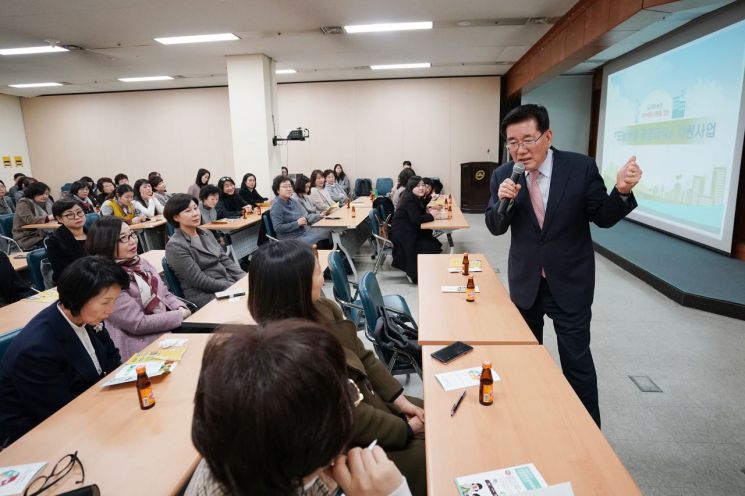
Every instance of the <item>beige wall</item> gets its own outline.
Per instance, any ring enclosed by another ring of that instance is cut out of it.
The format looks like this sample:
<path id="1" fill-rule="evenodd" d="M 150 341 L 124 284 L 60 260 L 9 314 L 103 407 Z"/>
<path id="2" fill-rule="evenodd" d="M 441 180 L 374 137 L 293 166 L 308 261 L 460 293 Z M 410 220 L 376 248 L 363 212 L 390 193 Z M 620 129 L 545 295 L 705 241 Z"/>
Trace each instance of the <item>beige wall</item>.
<path id="1" fill-rule="evenodd" d="M 311 137 L 307 142 L 292 142 L 281 147 L 281 160 L 291 171 L 308 173 L 314 168 L 326 168 L 341 162 L 351 177 L 396 177 L 404 160 L 411 160 L 418 174 L 440 177 L 448 190 L 459 196 L 459 163 L 487 159 L 487 150 L 497 157 L 500 81 L 498 77 L 475 77 L 292 84 L 278 86 L 279 116 L 276 133 L 286 135 L 286 129 L 302 126 L 310 129 Z M 95 178 L 123 171 L 132 179 L 143 176 L 153 169 L 162 173 L 171 192 L 184 191 L 193 180 L 199 167 L 207 167 L 215 178 L 232 172 L 232 148 L 227 88 L 194 89 L 44 97 L 22 99 L 23 114 L 35 175 L 48 182 L 55 192 L 60 186 L 85 174 Z M 259 192 L 270 194 L 270 186 L 259 184 Z"/>
<path id="2" fill-rule="evenodd" d="M 365 177 L 373 179 L 380 177 L 396 177 L 404 160 L 410 160 L 417 174 L 440 177 L 448 191 L 452 190 L 457 198 L 460 193 L 460 162 L 487 160 L 487 150 L 491 150 L 491 158 L 497 157 L 500 81 L 498 77 L 475 77 L 471 78 L 449 78 L 363 81 L 295 84 L 280 85 L 278 90 L 279 112 L 278 134 L 286 135 L 288 129 L 300 126 L 310 130 L 310 139 L 305 142 L 290 142 L 281 149 L 281 162 L 289 167 L 291 173 L 329 168 L 336 163 L 341 163 L 352 178 Z"/>
<path id="3" fill-rule="evenodd" d="M 20 172 L 31 176 L 30 162 L 19 97 L 0 94 L 0 178 L 8 188 L 12 187 L 14 174 Z M 11 166 L 6 168 L 1 160 L 5 156 L 11 157 Z M 22 157 L 22 167 L 17 167 L 15 160 L 16 155 Z"/>
<path id="4" fill-rule="evenodd" d="M 53 191 L 59 191 L 61 185 L 86 175 L 96 178 L 123 172 L 130 176 L 131 182 L 153 170 L 161 172 L 166 180 L 169 192 L 184 192 L 193 181 L 200 166 L 209 169 L 215 179 L 229 172 L 233 166 L 227 88 L 196 89 L 22 98 L 22 107 L 35 176 L 49 183 Z"/>

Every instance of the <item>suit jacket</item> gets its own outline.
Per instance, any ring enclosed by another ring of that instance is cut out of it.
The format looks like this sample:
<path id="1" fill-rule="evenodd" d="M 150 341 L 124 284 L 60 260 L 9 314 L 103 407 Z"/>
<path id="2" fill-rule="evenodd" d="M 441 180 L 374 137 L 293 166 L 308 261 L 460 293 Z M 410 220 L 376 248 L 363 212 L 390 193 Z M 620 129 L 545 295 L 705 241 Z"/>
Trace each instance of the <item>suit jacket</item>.
<path id="1" fill-rule="evenodd" d="M 210 231 L 196 229 L 202 242 L 201 246 L 192 244 L 191 239 L 180 229 L 176 229 L 166 245 L 166 257 L 169 265 L 180 282 L 186 299 L 201 307 L 215 298 L 214 293 L 228 288 L 246 274 L 235 261 L 225 253 Z"/>
<path id="2" fill-rule="evenodd" d="M 511 226 L 511 241 L 508 266 L 508 275 L 511 299 L 520 308 L 529 309 L 535 301 L 541 280 L 541 267 L 545 271 L 547 282 L 555 300 L 564 311 L 572 313 L 590 308 L 593 300 L 595 277 L 595 262 L 589 222 L 604 228 L 613 226 L 637 206 L 633 193 L 624 201 L 615 187 L 609 195 L 593 159 L 581 154 L 554 149 L 550 187 L 543 228 L 539 228 L 529 196 L 525 174 L 518 179 L 522 187 L 512 207 L 502 216 L 497 211 L 499 201 L 497 194 L 498 186 L 512 174 L 513 162 L 504 163 L 492 173 L 490 188 L 491 197 L 486 213 L 486 225 L 492 234 L 501 235 Z"/>
<path id="3" fill-rule="evenodd" d="M 64 269 L 71 263 L 79 258 L 86 256 L 83 245 L 85 243 L 77 240 L 68 228 L 63 225 L 50 234 L 46 240 L 47 256 L 52 266 L 53 273 L 52 276 L 55 285 L 58 281 L 59 277 Z"/>
<path id="4" fill-rule="evenodd" d="M 73 329 L 60 312 L 55 302 L 36 315 L 14 339 L 0 362 L 0 445 L 14 441 L 50 416 L 94 384 L 103 376 L 117 368 L 121 362 L 119 353 L 105 328 L 99 331 L 94 330 L 92 326 L 85 326 L 103 372 L 99 377 L 93 362 Z"/>

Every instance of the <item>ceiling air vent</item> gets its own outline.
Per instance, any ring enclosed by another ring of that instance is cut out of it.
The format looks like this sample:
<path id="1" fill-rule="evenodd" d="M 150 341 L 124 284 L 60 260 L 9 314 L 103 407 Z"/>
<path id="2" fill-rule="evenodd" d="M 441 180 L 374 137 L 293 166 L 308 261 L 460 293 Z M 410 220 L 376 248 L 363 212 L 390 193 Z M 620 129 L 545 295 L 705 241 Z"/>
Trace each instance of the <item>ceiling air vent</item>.
<path id="1" fill-rule="evenodd" d="M 323 34 L 326 35 L 332 34 L 333 35 L 340 34 L 344 34 L 345 32 L 342 26 L 326 26 L 320 28 Z"/>
<path id="2" fill-rule="evenodd" d="M 528 18 L 525 24 L 531 24 L 546 25 L 555 24 L 555 23 L 558 19 L 559 18 L 549 17 L 537 17 L 533 18 Z"/>

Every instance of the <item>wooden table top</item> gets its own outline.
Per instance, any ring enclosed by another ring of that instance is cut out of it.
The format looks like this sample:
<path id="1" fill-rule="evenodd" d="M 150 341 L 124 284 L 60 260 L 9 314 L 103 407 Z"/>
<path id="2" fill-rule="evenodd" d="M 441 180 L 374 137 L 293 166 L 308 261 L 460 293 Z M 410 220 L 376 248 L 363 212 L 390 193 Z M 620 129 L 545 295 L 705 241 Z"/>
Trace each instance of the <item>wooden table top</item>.
<path id="1" fill-rule="evenodd" d="M 41 311 L 51 304 L 51 302 L 47 302 L 29 301 L 24 299 L 0 308 L 0 335 L 22 328 L 34 317 Z"/>
<path id="2" fill-rule="evenodd" d="M 608 495 L 631 496 L 641 494 L 637 486 L 544 347 L 540 346 L 478 346 L 470 353 L 446 365 L 429 357 L 440 346 L 424 346 L 423 350 L 427 479 L 430 496 L 458 494 L 453 480 L 457 477 L 533 462 L 548 484 L 571 481 L 575 496 L 599 496 Z M 481 406 L 478 401 L 478 387 L 470 387 L 454 417 L 450 416 L 451 408 L 463 390 L 444 391 L 434 374 L 472 367 L 480 367 L 484 359 L 491 359 L 493 370 L 502 380 L 494 382 L 494 403 L 490 406 Z"/>
<path id="3" fill-rule="evenodd" d="M 163 272 L 162 260 L 165 256 L 165 250 L 150 250 L 140 255 L 140 257 L 148 261 L 152 265 L 156 268 L 159 274 Z"/>
<path id="4" fill-rule="evenodd" d="M 166 334 L 165 337 L 188 338 L 187 351 L 173 373 L 151 379 L 157 404 L 149 410 L 140 410 L 133 382 L 105 389 L 96 384 L 6 449 L 0 452 L 0 466 L 4 466 L 45 461 L 50 462 L 42 473 L 48 474 L 55 463 L 66 454 L 77 451 L 85 470 L 85 484 L 98 484 L 102 494 L 111 495 L 155 494 L 176 494 L 190 477 L 200 458 L 191 441 L 191 426 L 194 395 L 199 375 L 204 348 L 210 336 L 206 334 Z M 56 494 L 74 489 L 81 471 L 77 466 L 72 473 L 44 494 Z M 157 340 L 146 349 L 156 349 Z"/>
<path id="5" fill-rule="evenodd" d="M 248 293 L 248 274 L 231 286 L 230 291 L 241 290 L 246 291 L 245 295 L 233 299 L 213 300 L 185 320 L 184 323 L 188 326 L 197 327 L 201 325 L 209 327 L 230 323 L 236 323 L 255 326 L 256 322 L 249 312 L 247 303 Z M 319 260 L 322 272 L 328 267 L 328 255 L 332 250 L 319 250 Z"/>
<path id="6" fill-rule="evenodd" d="M 8 257 L 15 271 L 21 271 L 27 268 L 28 266 L 27 260 L 27 256 L 28 252 L 22 253 L 13 253 Z"/>
<path id="7" fill-rule="evenodd" d="M 199 226 L 201 228 L 209 230 L 228 231 L 236 231 L 261 222 L 261 216 L 253 212 L 245 219 L 221 219 L 217 221 Z"/>
<path id="8" fill-rule="evenodd" d="M 161 216 L 157 216 L 152 219 L 145 222 L 140 223 L 130 224 L 130 229 L 134 230 L 147 229 L 158 227 L 165 225 L 168 222 Z"/>
<path id="9" fill-rule="evenodd" d="M 368 218 L 368 213 L 371 209 L 371 206 L 359 206 L 355 205 L 355 217 L 353 218 L 351 214 L 351 206 L 348 210 L 345 206 L 339 208 L 330 214 L 325 218 L 320 220 L 311 226 L 313 227 L 318 227 L 352 229 L 356 228 L 358 226 Z M 339 219 L 329 219 L 329 217 L 339 217 Z"/>
<path id="10" fill-rule="evenodd" d="M 465 285 L 468 279 L 460 273 L 449 273 L 448 269 L 451 258 L 462 259 L 462 254 L 442 254 L 438 255 L 418 255 L 419 343 L 424 344 L 447 344 L 457 341 L 461 341 L 471 344 L 537 344 L 537 341 L 483 254 L 469 254 L 470 260 L 480 260 L 483 272 L 473 272 L 475 283 L 479 288 L 475 302 L 467 302 L 463 293 L 443 293 L 440 287 L 444 285 Z"/>
<path id="11" fill-rule="evenodd" d="M 372 208 L 374 202 L 370 200 L 369 196 L 365 196 L 361 197 L 358 197 L 350 203 L 358 208 Z"/>
<path id="12" fill-rule="evenodd" d="M 421 229 L 444 230 L 442 231 L 453 230 L 466 229 L 470 227 L 461 210 L 457 205 L 452 204 L 452 208 L 453 214 L 452 219 L 447 219 L 447 207 L 444 208 L 434 221 L 421 224 Z"/>
<path id="13" fill-rule="evenodd" d="M 55 230 L 61 226 L 61 224 L 55 221 L 52 221 L 47 223 L 29 224 L 22 226 L 22 229 L 38 229 Z"/>

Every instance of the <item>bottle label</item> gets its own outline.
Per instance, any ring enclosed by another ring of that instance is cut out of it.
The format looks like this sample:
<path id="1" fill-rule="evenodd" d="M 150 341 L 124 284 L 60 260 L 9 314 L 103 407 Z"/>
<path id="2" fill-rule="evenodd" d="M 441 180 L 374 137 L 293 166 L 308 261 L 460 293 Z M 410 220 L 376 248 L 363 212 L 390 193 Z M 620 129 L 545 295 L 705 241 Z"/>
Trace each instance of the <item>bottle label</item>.
<path id="1" fill-rule="evenodd" d="M 475 290 L 473 289 L 467 289 L 466 293 L 466 297 L 467 301 L 475 301 Z"/>
<path id="2" fill-rule="evenodd" d="M 493 402 L 493 386 L 491 385 L 483 385 L 482 388 L 481 395 L 481 399 L 483 403 L 489 403 Z"/>
<path id="3" fill-rule="evenodd" d="M 153 405 L 155 402 L 153 391 L 151 387 L 140 390 L 140 394 L 141 402 L 143 407 L 147 407 Z"/>

